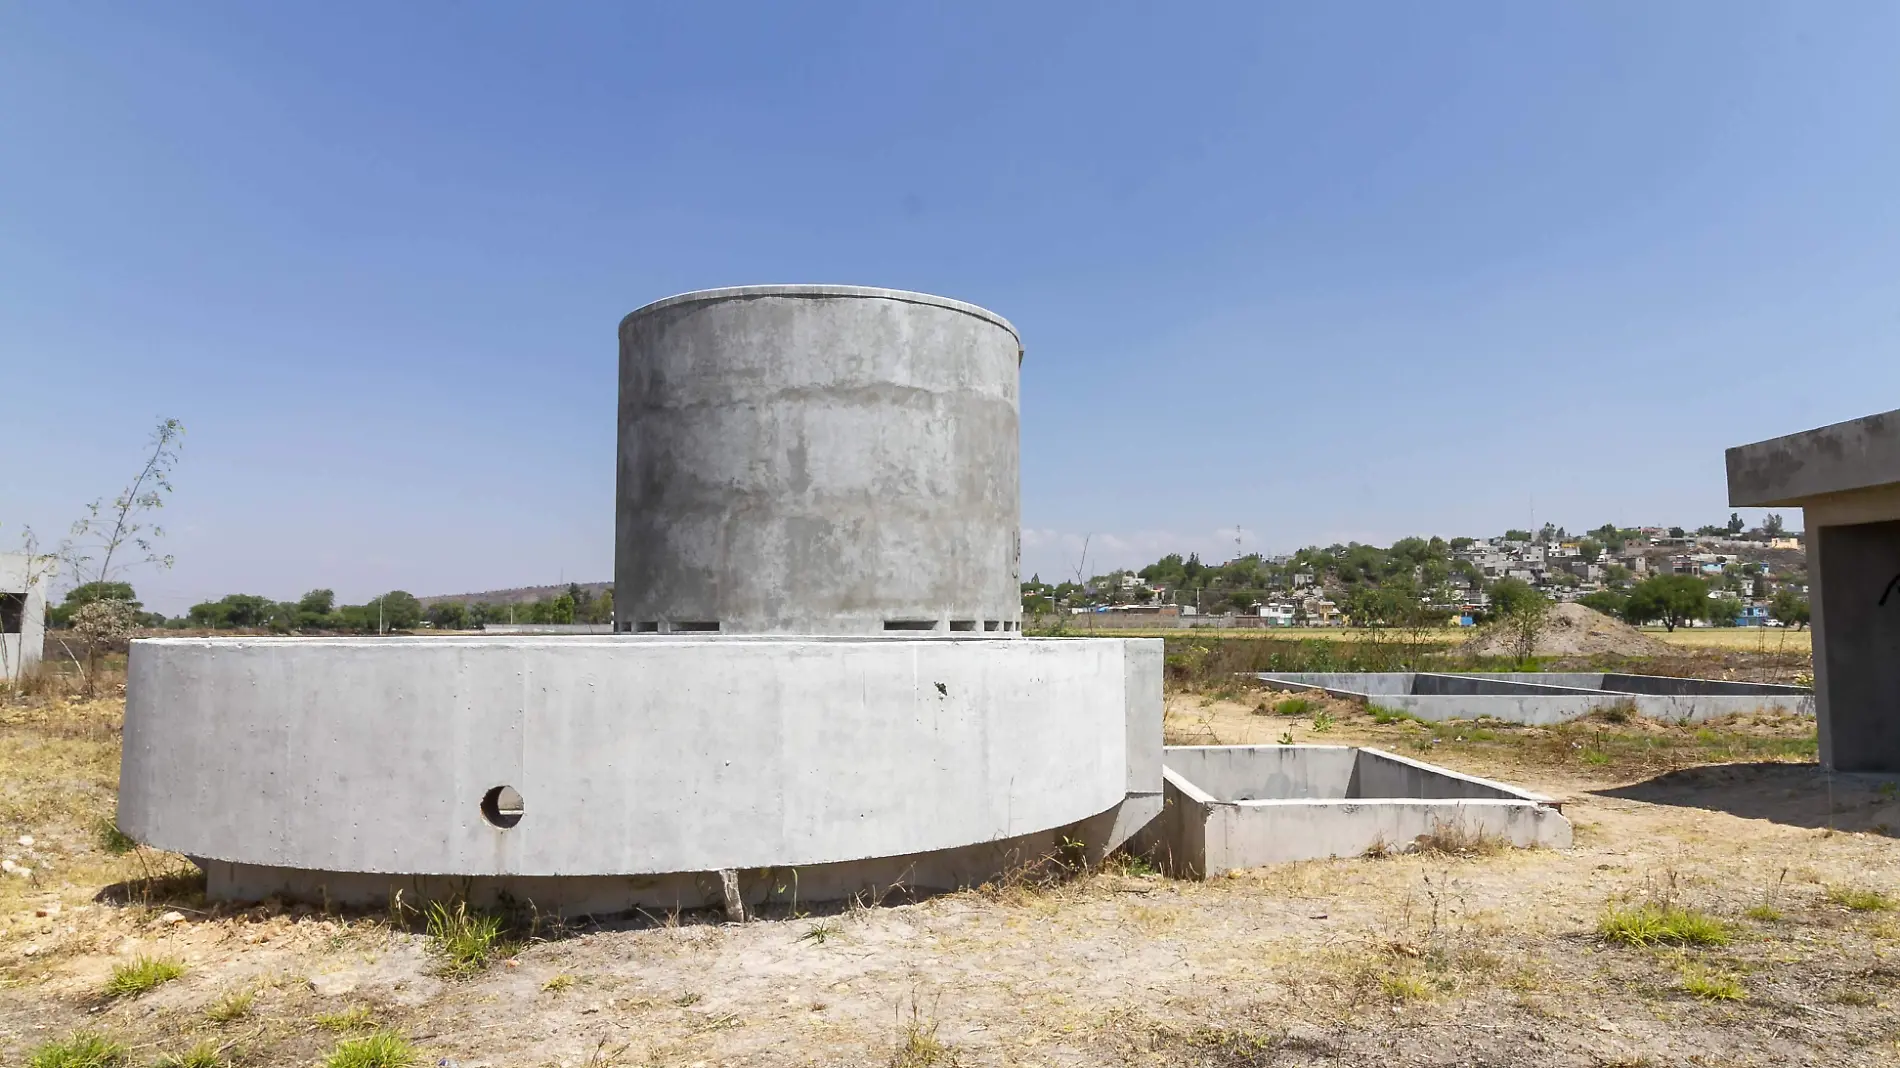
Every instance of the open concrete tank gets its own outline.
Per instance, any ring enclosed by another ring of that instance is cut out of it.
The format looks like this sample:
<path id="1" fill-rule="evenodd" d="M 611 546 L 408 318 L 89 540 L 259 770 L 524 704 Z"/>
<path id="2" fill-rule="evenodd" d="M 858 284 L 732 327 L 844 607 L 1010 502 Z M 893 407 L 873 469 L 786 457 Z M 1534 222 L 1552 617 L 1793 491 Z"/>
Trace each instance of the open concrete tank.
<path id="1" fill-rule="evenodd" d="M 640 632 L 710 631 L 758 634 L 875 634 L 910 630 L 1011 634 L 1020 628 L 1018 398 L 1021 343 L 1007 320 L 974 305 L 931 295 L 862 287 L 787 285 L 716 289 L 675 296 L 638 309 L 621 322 L 615 606 L 619 629 Z"/>
<path id="2" fill-rule="evenodd" d="M 1161 643 L 1154 639 L 1024 638 L 1017 590 L 1019 342 L 1000 317 L 946 298 L 853 287 L 785 286 L 704 291 L 650 304 L 621 323 L 615 634 L 151 639 L 131 643 L 119 826 L 141 842 L 189 855 L 206 868 L 208 895 L 371 904 L 433 897 L 510 898 L 569 913 L 761 900 L 801 902 L 974 884 L 1080 842 L 1095 856 L 1121 842 L 1161 811 Z"/>

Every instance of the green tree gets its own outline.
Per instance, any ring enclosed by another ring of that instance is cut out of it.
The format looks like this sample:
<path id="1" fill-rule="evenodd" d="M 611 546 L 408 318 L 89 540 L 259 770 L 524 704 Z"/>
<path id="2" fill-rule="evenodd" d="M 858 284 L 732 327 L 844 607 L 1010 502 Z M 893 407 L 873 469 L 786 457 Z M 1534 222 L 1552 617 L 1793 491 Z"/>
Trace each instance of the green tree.
<path id="1" fill-rule="evenodd" d="M 1726 532 L 1732 535 L 1739 534 L 1745 530 L 1746 524 L 1737 513 L 1732 512 L 1726 524 Z"/>
<path id="2" fill-rule="evenodd" d="M 1577 603 L 1614 618 L 1623 618 L 1629 597 L 1627 593 L 1615 590 L 1601 590 L 1577 598 Z"/>
<path id="3" fill-rule="evenodd" d="M 405 591 L 395 590 L 385 595 L 380 600 L 384 628 L 391 630 L 408 630 L 417 627 L 423 618 L 422 608 L 418 599 Z"/>
<path id="4" fill-rule="evenodd" d="M 1506 531 L 1504 538 L 1508 541 L 1518 541 L 1527 542 L 1531 540 L 1531 533 L 1526 530 L 1519 530 L 1513 529 Z"/>
<path id="5" fill-rule="evenodd" d="M 1595 564 L 1604 552 L 1604 547 L 1602 543 L 1592 538 L 1585 538 L 1579 542 L 1579 555 L 1588 563 Z"/>
<path id="6" fill-rule="evenodd" d="M 1784 517 L 1779 514 L 1770 514 L 1765 517 L 1762 526 L 1763 532 L 1771 538 L 1781 536 L 1784 530 Z"/>
<path id="7" fill-rule="evenodd" d="M 467 629 L 470 614 L 467 606 L 459 602 L 440 602 L 429 606 L 425 614 L 428 621 L 437 628 L 452 630 Z"/>
<path id="8" fill-rule="evenodd" d="M 1772 617 L 1786 626 L 1794 626 L 1798 629 L 1807 626 L 1810 621 L 1810 607 L 1808 599 L 1792 590 L 1784 588 L 1776 593 L 1771 603 L 1770 610 Z"/>
<path id="9" fill-rule="evenodd" d="M 1660 620 L 1669 631 L 1697 619 L 1705 618 L 1708 611 L 1708 586 L 1698 577 L 1687 575 L 1660 575 L 1645 580 L 1633 587 L 1625 608 L 1625 619 L 1635 625 Z"/>
<path id="10" fill-rule="evenodd" d="M 1502 618 L 1533 604 L 1545 600 L 1541 594 L 1523 580 L 1514 578 L 1502 578 L 1493 583 L 1488 591 L 1491 603 L 1491 613 L 1494 618 Z"/>
<path id="11" fill-rule="evenodd" d="M 1730 596 L 1707 598 L 1705 611 L 1707 620 L 1714 626 L 1721 627 L 1735 627 L 1744 607 L 1740 599 Z"/>

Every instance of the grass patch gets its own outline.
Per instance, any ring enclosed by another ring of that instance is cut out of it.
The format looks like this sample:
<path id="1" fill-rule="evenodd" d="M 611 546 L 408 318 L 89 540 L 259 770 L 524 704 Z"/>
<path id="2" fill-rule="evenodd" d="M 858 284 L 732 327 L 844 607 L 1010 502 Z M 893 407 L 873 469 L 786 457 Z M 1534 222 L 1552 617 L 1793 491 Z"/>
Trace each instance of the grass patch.
<path id="1" fill-rule="evenodd" d="M 419 1055 L 415 1048 L 396 1031 L 382 1030 L 370 1035 L 341 1041 L 323 1061 L 324 1068 L 409 1068 L 417 1063 Z"/>
<path id="2" fill-rule="evenodd" d="M 1749 907 L 1744 913 L 1745 917 L 1756 922 L 1767 923 L 1778 923 L 1784 919 L 1784 915 L 1779 909 L 1772 905 L 1764 903 Z"/>
<path id="3" fill-rule="evenodd" d="M 1674 905 L 1644 904 L 1632 907 L 1607 909 L 1598 921 L 1598 934 L 1608 942 L 1640 947 L 1662 945 L 1685 946 L 1717 946 L 1729 944 L 1733 936 L 1729 927 L 1719 919 L 1707 913 Z"/>
<path id="4" fill-rule="evenodd" d="M 223 1054 L 223 1048 L 215 1043 L 207 1041 L 198 1044 L 182 1054 L 162 1055 L 154 1061 L 153 1068 L 224 1068 L 227 1062 Z"/>
<path id="5" fill-rule="evenodd" d="M 1402 972 L 1393 972 L 1383 976 L 1380 981 L 1381 991 L 1388 998 L 1395 1001 L 1427 1000 L 1433 995 L 1433 987 L 1420 977 Z"/>
<path id="6" fill-rule="evenodd" d="M 1314 715 L 1312 729 L 1316 732 L 1325 733 L 1331 731 L 1337 721 L 1331 712 L 1323 710 Z"/>
<path id="7" fill-rule="evenodd" d="M 551 993 L 559 993 L 571 989 L 576 983 L 574 976 L 567 974 L 559 974 L 546 981 L 542 986 L 543 991 Z"/>
<path id="8" fill-rule="evenodd" d="M 1679 985 L 1686 992 L 1702 1000 L 1721 1001 L 1739 1001 L 1746 999 L 1746 990 L 1739 977 L 1731 973 L 1722 972 L 1694 964 L 1684 965 L 1679 974 Z"/>
<path id="9" fill-rule="evenodd" d="M 373 1027 L 375 1023 L 372 1011 L 365 1005 L 355 1005 L 344 1011 L 333 1013 L 319 1014 L 312 1017 L 312 1022 L 321 1028 L 335 1032 L 353 1031 Z"/>
<path id="10" fill-rule="evenodd" d="M 842 934 L 842 926 L 834 921 L 826 921 L 815 924 L 799 936 L 798 941 L 808 941 L 821 945 L 831 938 Z"/>
<path id="11" fill-rule="evenodd" d="M 1416 716 L 1402 710 L 1390 708 L 1374 704 L 1370 704 L 1366 707 L 1375 723 L 1385 725 L 1410 721 L 1420 721 Z"/>
<path id="12" fill-rule="evenodd" d="M 99 816 L 93 827 L 93 837 L 96 846 L 104 852 L 113 855 L 123 855 L 131 852 L 139 847 L 139 843 L 119 829 L 114 816 Z"/>
<path id="13" fill-rule="evenodd" d="M 1508 843 L 1500 837 L 1486 834 L 1481 827 L 1470 827 L 1461 822 L 1436 822 L 1432 832 L 1418 837 L 1415 842 L 1417 852 L 1461 856 L 1476 856 L 1497 854 L 1508 848 Z"/>
<path id="14" fill-rule="evenodd" d="M 183 964 L 175 960 L 140 956 L 130 963 L 115 966 L 103 992 L 106 997 L 114 999 L 140 996 L 165 983 L 182 977 L 186 970 Z"/>
<path id="15" fill-rule="evenodd" d="M 1274 714 L 1291 717 L 1304 716 L 1315 708 L 1315 701 L 1305 697 L 1290 697 L 1276 703 L 1273 707 Z"/>
<path id="16" fill-rule="evenodd" d="M 464 902 L 457 902 L 453 909 L 439 902 L 430 906 L 426 932 L 445 961 L 444 972 L 454 976 L 468 976 L 483 971 L 494 957 L 507 955 L 514 947 L 504 939 L 503 922 L 499 916 L 469 910 Z"/>
<path id="17" fill-rule="evenodd" d="M 210 1005 L 205 1011 L 206 1018 L 215 1023 L 227 1023 L 243 1018 L 249 1014 L 254 1004 L 255 994 L 249 990 L 229 994 Z"/>
<path id="18" fill-rule="evenodd" d="M 1826 893 L 1826 899 L 1829 903 L 1841 906 L 1853 911 L 1871 912 L 1892 910 L 1896 906 L 1895 898 L 1881 891 L 1840 886 L 1830 886 Z"/>
<path id="19" fill-rule="evenodd" d="M 117 1068 L 126 1062 L 128 1052 L 125 1046 L 93 1033 L 77 1032 L 64 1038 L 45 1043 L 35 1048 L 29 1055 L 25 1063 L 27 1068 Z"/>

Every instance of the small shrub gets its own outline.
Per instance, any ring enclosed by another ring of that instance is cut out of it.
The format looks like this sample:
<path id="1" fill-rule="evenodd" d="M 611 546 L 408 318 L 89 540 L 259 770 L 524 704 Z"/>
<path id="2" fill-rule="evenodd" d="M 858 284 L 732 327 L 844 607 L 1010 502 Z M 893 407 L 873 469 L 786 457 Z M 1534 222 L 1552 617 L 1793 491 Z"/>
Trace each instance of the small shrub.
<path id="1" fill-rule="evenodd" d="M 1330 732 L 1335 724 L 1335 718 L 1330 712 L 1322 710 L 1315 715 L 1313 722 L 1313 731 L 1323 733 Z"/>
<path id="2" fill-rule="evenodd" d="M 118 828 L 115 816 L 100 816 L 94 824 L 94 839 L 96 846 L 106 853 L 114 855 L 123 855 L 138 848 L 139 843 Z"/>
<path id="3" fill-rule="evenodd" d="M 115 999 L 142 995 L 162 984 L 179 978 L 185 974 L 185 966 L 174 960 L 140 956 L 130 963 L 116 966 L 104 989 L 104 996 Z"/>
<path id="4" fill-rule="evenodd" d="M 1291 745 L 1295 744 L 1294 736 L 1291 731 L 1285 731 L 1278 737 L 1278 744 L 1283 745 Z"/>
<path id="5" fill-rule="evenodd" d="M 842 932 L 842 928 L 836 921 L 826 921 L 815 924 L 799 936 L 798 941 L 808 941 L 821 945 L 831 938 L 839 936 Z"/>
<path id="6" fill-rule="evenodd" d="M 1733 938 L 1729 927 L 1716 917 L 1700 911 L 1672 905 L 1644 904 L 1633 907 L 1608 909 L 1599 920 L 1598 932 L 1606 941 L 1639 947 L 1670 945 L 1716 946 L 1728 944 Z"/>
<path id="7" fill-rule="evenodd" d="M 199 1043 L 183 1054 L 162 1055 L 154 1061 L 153 1068 L 225 1068 L 226 1062 L 222 1048 L 215 1043 L 207 1041 Z"/>
<path id="8" fill-rule="evenodd" d="M 1274 707 L 1274 712 L 1279 715 L 1291 717 L 1296 717 L 1305 715 L 1315 707 L 1315 702 L 1309 698 L 1303 697 L 1291 697 L 1278 702 Z"/>
<path id="9" fill-rule="evenodd" d="M 1428 999 L 1432 994 L 1432 987 L 1419 977 L 1405 973 L 1394 972 L 1383 976 L 1381 980 L 1381 988 L 1386 997 L 1396 1001 L 1419 1000 Z"/>
<path id="10" fill-rule="evenodd" d="M 1746 991 L 1738 976 L 1717 971 L 1698 965 L 1685 965 L 1680 974 L 1680 985 L 1683 990 L 1703 1000 L 1738 1001 L 1746 998 Z"/>
<path id="11" fill-rule="evenodd" d="M 248 1015 L 254 1005 L 255 993 L 248 991 L 231 993 L 209 1006 L 205 1012 L 206 1019 L 216 1023 L 225 1023 L 234 1021 Z"/>
<path id="12" fill-rule="evenodd" d="M 124 1046 L 93 1033 L 77 1032 L 65 1038 L 40 1045 L 29 1054 L 26 1063 L 27 1068 L 118 1068 L 125 1063 L 128 1051 Z"/>
<path id="13" fill-rule="evenodd" d="M 1895 899 L 1880 891 L 1838 886 L 1832 886 L 1827 889 L 1826 899 L 1829 903 L 1842 906 L 1854 911 L 1888 911 L 1895 907 Z"/>
<path id="14" fill-rule="evenodd" d="M 1776 923 L 1782 921 L 1784 916 L 1780 910 L 1772 905 L 1764 903 L 1747 908 L 1744 914 L 1748 919 L 1764 923 Z"/>
<path id="15" fill-rule="evenodd" d="M 1630 701 L 1622 701 L 1599 710 L 1598 716 L 1604 721 L 1613 724 L 1627 724 L 1633 721 L 1637 713 L 1634 703 Z"/>
<path id="16" fill-rule="evenodd" d="M 572 975 L 564 974 L 559 974 L 546 981 L 542 986 L 543 991 L 553 993 L 559 993 L 570 989 L 575 985 L 576 981 Z"/>
<path id="17" fill-rule="evenodd" d="M 370 1035 L 341 1041 L 323 1062 L 325 1068 L 411 1068 L 419 1059 L 418 1053 L 408 1041 L 394 1031 L 382 1030 Z"/>
<path id="18" fill-rule="evenodd" d="M 1589 748 L 1581 751 L 1580 758 L 1581 762 L 1587 765 L 1596 766 L 1609 765 L 1612 761 L 1612 757 L 1607 753 L 1599 749 Z"/>
<path id="19" fill-rule="evenodd" d="M 373 1012 L 366 1006 L 357 1005 L 340 1012 L 314 1015 L 311 1021 L 323 1029 L 338 1032 L 357 1030 L 374 1026 Z"/>
<path id="20" fill-rule="evenodd" d="M 1419 718 L 1402 710 L 1376 705 L 1368 705 L 1368 709 L 1375 723 L 1384 725 L 1408 721 L 1415 721 Z"/>
<path id="21" fill-rule="evenodd" d="M 1487 834 L 1482 827 L 1472 827 L 1460 822 L 1436 822 L 1431 833 L 1418 836 L 1415 842 L 1418 852 L 1457 856 L 1474 856 L 1495 854 L 1507 848 L 1508 844 L 1500 837 Z"/>
<path id="22" fill-rule="evenodd" d="M 464 902 L 457 902 L 453 910 L 438 901 L 430 906 L 427 932 L 436 949 L 446 960 L 444 971 L 451 975 L 462 976 L 472 975 L 484 969 L 493 957 L 504 954 L 511 948 L 503 937 L 503 925 L 500 917 L 480 912 L 471 912 Z"/>

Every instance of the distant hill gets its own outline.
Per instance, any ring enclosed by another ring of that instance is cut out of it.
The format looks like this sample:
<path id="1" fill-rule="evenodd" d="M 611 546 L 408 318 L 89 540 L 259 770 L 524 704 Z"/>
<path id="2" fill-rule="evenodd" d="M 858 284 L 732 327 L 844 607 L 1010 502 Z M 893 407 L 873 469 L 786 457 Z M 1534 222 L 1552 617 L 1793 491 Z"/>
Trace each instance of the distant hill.
<path id="1" fill-rule="evenodd" d="M 440 603 L 460 603 L 465 604 L 486 603 L 494 605 L 520 604 L 552 600 L 567 592 L 566 583 L 476 592 L 426 596 L 417 598 L 424 607 Z M 593 582 L 589 583 L 576 583 L 587 597 L 592 598 L 612 587 L 612 582 Z"/>

